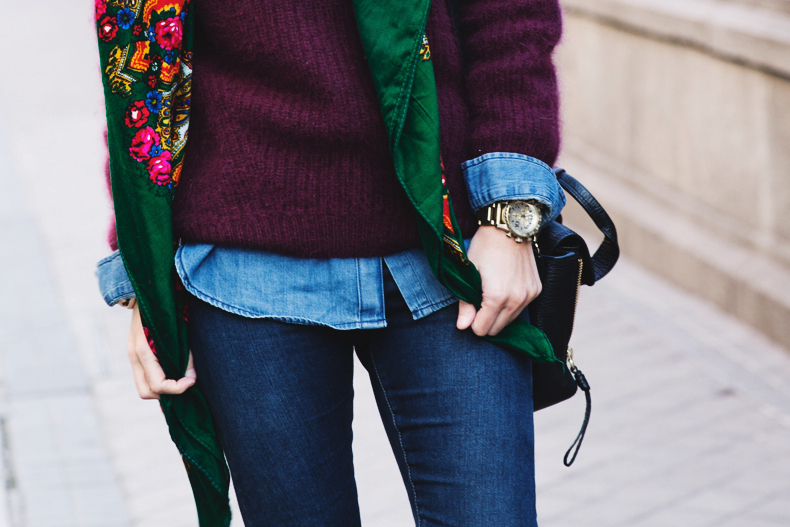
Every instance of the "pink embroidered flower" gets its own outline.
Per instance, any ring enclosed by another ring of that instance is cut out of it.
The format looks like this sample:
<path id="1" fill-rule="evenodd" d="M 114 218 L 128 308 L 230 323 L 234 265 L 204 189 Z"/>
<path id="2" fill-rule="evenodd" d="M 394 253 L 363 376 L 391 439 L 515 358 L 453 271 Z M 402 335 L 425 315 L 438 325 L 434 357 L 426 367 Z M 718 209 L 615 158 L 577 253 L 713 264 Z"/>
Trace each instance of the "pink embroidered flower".
<path id="1" fill-rule="evenodd" d="M 108 16 L 104 16 L 100 22 L 98 27 L 99 37 L 103 42 L 108 42 L 115 38 L 119 28 L 118 27 L 116 19 L 113 17 Z"/>
<path id="2" fill-rule="evenodd" d="M 158 147 L 161 139 L 152 127 L 146 127 L 139 130 L 132 139 L 132 146 L 129 148 L 131 157 L 140 162 L 146 161 L 151 158 L 151 151 L 154 147 Z"/>
<path id="3" fill-rule="evenodd" d="M 171 153 L 165 149 L 156 157 L 152 157 L 148 162 L 147 166 L 149 173 L 149 179 L 158 185 L 167 185 L 172 181 L 171 174 Z"/>
<path id="4" fill-rule="evenodd" d="M 179 46 L 182 40 L 183 32 L 183 28 L 181 20 L 179 17 L 174 17 L 158 21 L 155 27 L 155 40 L 162 48 L 169 51 Z"/>
<path id="5" fill-rule="evenodd" d="M 106 0 L 95 0 L 95 20 L 98 21 L 100 17 L 106 13 Z"/>
<path id="6" fill-rule="evenodd" d="M 143 126 L 149 117 L 150 113 L 144 101 L 133 101 L 128 107 L 125 116 L 125 124 L 129 127 L 134 127 L 139 128 Z"/>

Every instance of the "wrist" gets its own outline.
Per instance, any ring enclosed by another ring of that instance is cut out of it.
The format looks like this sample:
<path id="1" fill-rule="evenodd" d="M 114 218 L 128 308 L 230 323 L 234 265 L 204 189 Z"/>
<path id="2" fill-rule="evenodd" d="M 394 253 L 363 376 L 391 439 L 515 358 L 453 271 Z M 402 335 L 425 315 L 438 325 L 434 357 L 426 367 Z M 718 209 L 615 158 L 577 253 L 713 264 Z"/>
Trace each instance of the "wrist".
<path id="1" fill-rule="evenodd" d="M 520 243 L 515 243 L 514 239 L 508 236 L 506 232 L 492 225 L 480 225 L 474 236 L 482 241 L 486 242 L 486 246 L 497 250 L 501 249 L 510 251 L 514 250 L 521 251 L 531 251 L 532 243 L 531 239 L 525 239 Z"/>

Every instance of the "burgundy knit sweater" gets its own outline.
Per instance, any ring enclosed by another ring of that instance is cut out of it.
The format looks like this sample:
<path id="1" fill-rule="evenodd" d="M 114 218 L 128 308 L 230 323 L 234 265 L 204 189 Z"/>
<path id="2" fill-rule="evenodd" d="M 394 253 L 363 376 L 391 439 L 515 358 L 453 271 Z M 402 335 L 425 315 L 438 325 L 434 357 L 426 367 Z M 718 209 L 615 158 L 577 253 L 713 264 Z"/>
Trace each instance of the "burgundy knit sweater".
<path id="1" fill-rule="evenodd" d="M 234 0 L 202 0 L 193 4 L 195 20 L 192 114 L 185 164 L 173 209 L 175 235 L 185 241 L 249 247 L 300 257 L 364 257 L 390 254 L 420 245 L 414 212 L 396 178 L 376 94 L 356 24 L 351 0 Z M 488 152 L 514 152 L 530 155 L 552 165 L 559 149 L 558 92 L 551 54 L 561 35 L 561 21 L 558 0 L 434 0 L 426 30 L 435 70 L 440 110 L 441 146 L 447 180 L 462 232 L 469 237 L 476 228 L 460 166 L 462 162 Z"/>

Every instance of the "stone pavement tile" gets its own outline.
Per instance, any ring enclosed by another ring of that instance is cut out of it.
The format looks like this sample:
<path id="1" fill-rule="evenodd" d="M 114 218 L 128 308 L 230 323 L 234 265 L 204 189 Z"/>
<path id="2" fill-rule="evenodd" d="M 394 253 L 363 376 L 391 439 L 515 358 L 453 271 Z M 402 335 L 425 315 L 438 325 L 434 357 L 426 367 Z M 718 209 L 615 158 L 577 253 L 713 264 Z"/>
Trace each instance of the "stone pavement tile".
<path id="1" fill-rule="evenodd" d="M 679 490 L 661 486 L 656 489 L 644 487 L 640 484 L 634 484 L 614 492 L 610 492 L 598 499 L 581 501 L 577 501 L 576 496 L 571 490 L 563 494 L 571 506 L 568 511 L 552 516 L 547 516 L 542 519 L 541 525 L 554 527 L 567 526 L 592 525 L 611 527 L 631 525 L 645 511 L 677 498 Z M 596 485 L 593 481 L 589 485 Z"/>
<path id="2" fill-rule="evenodd" d="M 707 512 L 700 512 L 680 506 L 673 506 L 661 510 L 637 520 L 632 520 L 632 523 L 626 524 L 632 527 L 704 527 L 708 527 L 711 523 L 711 514 Z M 713 521 L 719 521 L 718 519 Z"/>
<path id="3" fill-rule="evenodd" d="M 711 431 L 721 422 L 736 419 L 742 410 L 736 405 L 721 404 L 714 401 L 707 401 L 703 399 L 694 399 L 684 407 L 678 407 L 671 411 L 655 411 L 651 414 L 647 405 L 633 405 L 633 409 L 651 418 L 639 421 L 639 427 L 629 426 L 628 419 L 621 416 L 614 418 L 615 424 L 611 424 L 607 418 L 600 427 L 610 431 L 620 441 L 636 443 L 642 448 L 660 449 L 669 444 L 678 450 L 696 452 L 732 442 L 732 438 L 725 434 L 716 434 Z"/>
<path id="4" fill-rule="evenodd" d="M 15 400 L 9 401 L 8 436 L 14 463 L 14 475 L 21 490 L 27 525 L 31 527 L 58 525 L 75 526 L 90 523 L 97 523 L 109 526 L 128 526 L 124 504 L 116 485 L 116 479 L 109 462 L 92 411 L 90 396 L 86 394 L 63 394 L 57 397 Z M 96 508 L 95 503 L 103 504 Z"/>
<path id="5" fill-rule="evenodd" d="M 790 496 L 790 488 L 787 488 L 782 491 L 775 494 L 770 498 L 754 507 L 749 513 L 750 518 L 758 519 L 764 521 L 783 522 L 787 523 L 790 518 L 790 499 L 787 498 Z"/>
<path id="6" fill-rule="evenodd" d="M 775 520 L 759 518 L 747 515 L 748 516 L 735 516 L 722 520 L 716 520 L 706 525 L 706 527 L 787 527 L 788 523 L 787 518 Z"/>
<path id="7" fill-rule="evenodd" d="M 553 525 L 553 519 L 558 518 L 564 518 L 575 509 L 581 507 L 583 508 L 586 501 L 569 494 L 562 494 L 558 492 L 556 493 L 545 493 L 537 495 L 537 514 L 539 526 L 549 526 Z"/>
<path id="8" fill-rule="evenodd" d="M 197 516 L 187 476 L 177 450 L 170 439 L 165 420 L 156 402 L 142 400 L 138 397 L 129 368 L 128 372 L 94 383 L 94 397 L 102 424 L 102 428 L 130 517 L 133 526 L 154 525 L 162 521 L 165 516 L 172 522 L 158 525 L 197 525 Z"/>
<path id="9" fill-rule="evenodd" d="M 170 439 L 165 420 L 156 402 L 142 400 L 138 397 L 131 373 L 131 368 L 126 364 L 125 370 L 113 377 L 108 377 L 97 381 L 94 386 L 94 398 L 102 423 L 102 427 L 133 527 L 153 526 L 194 527 L 197 523 L 197 515 L 191 490 L 180 455 Z M 234 495 L 230 494 L 233 516 L 232 527 L 243 526 Z"/>
<path id="10" fill-rule="evenodd" d="M 27 492 L 24 496 L 23 508 L 25 515 L 25 524 L 43 527 L 72 527 L 77 524 L 77 518 L 72 508 L 70 496 L 57 489 L 52 491 L 44 490 L 37 490 L 32 505 Z"/>
<path id="11" fill-rule="evenodd" d="M 593 414 L 585 443 L 574 466 L 567 470 L 558 461 L 575 434 L 584 408 L 581 396 L 536 414 L 536 455 L 539 513 L 545 527 L 588 525 L 610 526 L 717 525 L 721 523 L 751 527 L 753 512 L 760 503 L 771 503 L 776 516 L 765 517 L 766 522 L 780 518 L 790 526 L 790 517 L 775 501 L 777 488 L 782 496 L 790 496 L 790 430 L 766 392 L 753 391 L 749 385 L 754 379 L 754 370 L 711 368 L 711 360 L 736 364 L 748 362 L 733 345 L 709 334 L 717 332 L 748 342 L 760 349 L 741 348 L 741 354 L 762 353 L 771 357 L 774 372 L 790 373 L 790 359 L 770 344 L 730 328 L 739 324 L 672 291 L 666 295 L 626 261 L 622 281 L 617 273 L 585 294 L 585 300 L 598 306 L 618 306 L 619 319 L 610 325 L 628 332 L 626 346 L 618 346 L 615 331 L 607 336 L 606 321 L 581 305 L 574 341 L 579 363 L 593 386 Z M 741 520 L 737 523 L 716 510 L 716 502 L 724 500 L 726 513 Z M 726 357 L 716 359 L 721 346 L 731 346 Z M 645 346 L 625 349 L 633 343 L 651 342 Z M 688 323 L 696 319 L 705 319 L 705 325 Z M 680 296 L 683 309 L 673 306 Z M 653 294 L 647 306 L 640 300 Z M 738 377 L 743 370 L 749 378 Z"/>
<path id="12" fill-rule="evenodd" d="M 756 497 L 750 493 L 739 492 L 726 485 L 706 490 L 681 501 L 680 505 L 685 508 L 713 516 L 720 520 L 724 520 L 729 517 L 750 513 L 755 507 L 764 501 L 764 497 Z"/>
<path id="13" fill-rule="evenodd" d="M 623 316 L 637 323 L 641 319 L 644 326 L 661 332 L 680 349 L 685 350 L 689 359 L 699 364 L 703 370 L 725 383 L 737 382 L 739 389 L 752 398 L 779 409 L 790 416 L 790 383 L 785 382 L 790 374 L 790 362 L 788 352 L 751 328 L 720 312 L 712 305 L 681 292 L 664 281 L 640 269 L 626 260 L 618 268 L 618 279 L 610 282 L 611 288 L 616 294 L 612 301 L 619 303 Z"/>

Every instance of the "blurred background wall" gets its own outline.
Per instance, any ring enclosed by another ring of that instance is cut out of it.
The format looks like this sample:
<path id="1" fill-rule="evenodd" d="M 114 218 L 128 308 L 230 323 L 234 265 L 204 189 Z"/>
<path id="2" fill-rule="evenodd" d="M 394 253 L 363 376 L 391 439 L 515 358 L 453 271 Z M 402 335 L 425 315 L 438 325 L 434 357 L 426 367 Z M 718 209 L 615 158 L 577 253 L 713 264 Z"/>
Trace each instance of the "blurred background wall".
<path id="1" fill-rule="evenodd" d="M 564 143 L 562 165 L 583 179 L 616 221 L 624 254 L 687 290 L 712 302 L 785 346 L 790 346 L 790 0 L 565 0 L 565 37 L 557 56 L 563 93 Z M 568 208 L 566 215 L 572 223 L 581 219 L 578 209 Z"/>

